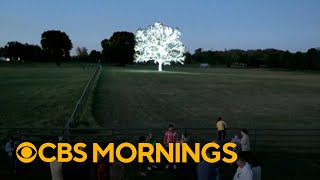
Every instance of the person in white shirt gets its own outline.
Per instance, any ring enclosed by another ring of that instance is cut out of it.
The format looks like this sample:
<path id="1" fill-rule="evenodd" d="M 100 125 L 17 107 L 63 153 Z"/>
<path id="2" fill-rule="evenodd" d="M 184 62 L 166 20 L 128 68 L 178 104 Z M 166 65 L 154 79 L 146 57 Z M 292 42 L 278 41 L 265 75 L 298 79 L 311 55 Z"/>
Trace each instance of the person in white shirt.
<path id="1" fill-rule="evenodd" d="M 237 163 L 238 167 L 233 179 L 234 180 L 253 180 L 253 174 L 250 164 L 246 162 L 245 158 L 241 157 L 243 156 L 238 156 Z"/>
<path id="2" fill-rule="evenodd" d="M 253 174 L 253 180 L 261 180 L 261 164 L 258 160 L 257 157 L 254 156 L 251 161 L 252 170 Z"/>
<path id="3" fill-rule="evenodd" d="M 61 163 L 56 160 L 56 161 L 51 162 L 50 165 L 51 174 L 52 180 L 63 180 L 62 169 L 62 163 Z"/>
<path id="4" fill-rule="evenodd" d="M 246 162 L 249 162 L 250 158 L 250 142 L 247 129 L 242 129 L 241 131 L 242 137 L 240 141 L 241 145 L 241 153 L 244 158 L 245 158 Z"/>
<path id="5" fill-rule="evenodd" d="M 242 137 L 240 143 L 241 141 L 241 150 L 245 152 L 251 151 L 250 150 L 250 142 L 247 129 L 242 129 L 241 132 Z"/>

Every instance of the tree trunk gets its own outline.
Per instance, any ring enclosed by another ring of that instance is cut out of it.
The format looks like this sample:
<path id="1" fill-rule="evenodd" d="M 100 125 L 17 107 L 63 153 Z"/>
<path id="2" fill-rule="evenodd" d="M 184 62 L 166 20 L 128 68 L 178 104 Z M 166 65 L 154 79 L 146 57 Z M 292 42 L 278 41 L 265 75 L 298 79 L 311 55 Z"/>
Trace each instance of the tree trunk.
<path id="1" fill-rule="evenodd" d="M 56 61 L 57 66 L 60 67 L 61 63 L 61 62 L 60 58 L 57 58 Z"/>
<path id="2" fill-rule="evenodd" d="M 159 62 L 158 65 L 158 71 L 161 72 L 162 70 L 162 62 Z"/>

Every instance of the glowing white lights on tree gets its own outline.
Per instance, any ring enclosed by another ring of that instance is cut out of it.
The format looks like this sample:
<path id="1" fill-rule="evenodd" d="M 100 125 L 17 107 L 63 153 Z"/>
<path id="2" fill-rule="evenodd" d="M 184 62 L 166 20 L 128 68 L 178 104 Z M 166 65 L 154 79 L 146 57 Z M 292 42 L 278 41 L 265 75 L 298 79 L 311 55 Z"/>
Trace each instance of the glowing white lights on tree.
<path id="1" fill-rule="evenodd" d="M 135 45 L 135 58 L 134 62 L 138 63 L 139 62 L 143 62 L 154 61 L 154 63 L 158 63 L 158 70 L 162 72 L 162 65 L 171 65 L 171 62 L 179 63 L 183 64 L 185 59 L 184 55 L 185 51 L 185 47 L 179 39 L 181 33 L 178 29 L 174 29 L 170 27 L 164 25 L 160 23 L 155 23 L 155 24 L 144 29 L 140 29 L 136 32 L 135 37 L 136 44 Z"/>

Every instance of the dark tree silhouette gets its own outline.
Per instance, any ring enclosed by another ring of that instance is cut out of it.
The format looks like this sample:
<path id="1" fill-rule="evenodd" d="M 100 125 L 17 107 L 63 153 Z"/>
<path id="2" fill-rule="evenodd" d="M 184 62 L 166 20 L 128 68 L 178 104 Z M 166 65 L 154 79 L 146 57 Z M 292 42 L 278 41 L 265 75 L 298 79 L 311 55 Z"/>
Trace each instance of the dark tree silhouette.
<path id="1" fill-rule="evenodd" d="M 10 61 L 16 62 L 23 56 L 24 46 L 22 43 L 15 41 L 10 41 L 12 42 L 8 42 L 6 46 L 4 48 L 4 56 L 9 58 L 12 60 Z"/>
<path id="2" fill-rule="evenodd" d="M 114 63 L 118 63 L 123 66 L 129 63 L 133 63 L 134 49 L 135 42 L 134 35 L 133 33 L 129 32 L 114 32 L 110 39 L 106 39 L 102 40 L 101 45 L 103 50 L 102 51 L 102 56 L 105 61 Z"/>
<path id="3" fill-rule="evenodd" d="M 186 54 L 187 57 L 186 62 L 194 64 L 201 63 L 208 63 L 214 65 L 221 65 L 223 64 L 229 67 L 233 64 L 238 64 L 245 65 L 251 67 L 255 67 L 266 66 L 270 68 L 283 68 L 297 70 L 320 70 L 320 49 L 315 48 L 311 48 L 306 52 L 300 52 L 292 53 L 288 51 L 284 51 L 270 48 L 262 50 L 260 49 L 243 51 L 245 50 L 234 49 L 222 51 L 204 51 L 200 48 L 197 48 L 193 54 Z"/>
<path id="4" fill-rule="evenodd" d="M 3 57 L 4 55 L 4 48 L 2 47 L 0 47 L 0 57 Z"/>
<path id="5" fill-rule="evenodd" d="M 71 50 L 73 46 L 71 41 L 68 35 L 64 32 L 59 31 L 55 30 L 51 30 L 43 33 L 42 32 L 41 41 L 41 45 L 44 51 L 51 57 L 48 58 L 52 58 L 55 59 L 58 66 L 60 66 L 61 60 L 70 58 L 70 50 Z"/>
<path id="6" fill-rule="evenodd" d="M 101 56 L 103 62 L 109 62 L 111 61 L 110 56 L 111 53 L 110 50 L 111 52 L 110 47 L 110 43 L 109 39 L 105 39 L 101 41 L 101 45 L 102 49 Z"/>
<path id="7" fill-rule="evenodd" d="M 40 47 L 40 46 L 37 45 L 23 44 L 19 42 L 15 41 L 10 41 L 12 42 L 8 42 L 6 46 L 3 49 L 2 55 L 0 55 L 0 56 L 4 56 L 11 59 L 12 61 L 16 62 L 20 60 L 23 61 L 38 61 L 41 59 L 42 51 Z"/>
<path id="8" fill-rule="evenodd" d="M 318 58 L 320 58 L 318 50 L 316 48 L 312 48 L 308 50 L 306 54 L 306 59 L 307 61 L 305 62 L 308 69 L 313 69 L 311 70 L 318 69 L 320 64 L 319 63 L 320 59 Z"/>
<path id="9" fill-rule="evenodd" d="M 92 62 L 99 62 L 101 59 L 101 53 L 99 51 L 93 50 L 92 50 L 89 55 L 89 61 Z"/>
<path id="10" fill-rule="evenodd" d="M 193 62 L 192 58 L 192 54 L 190 52 L 187 52 L 183 55 L 185 55 L 185 64 L 192 64 Z"/>

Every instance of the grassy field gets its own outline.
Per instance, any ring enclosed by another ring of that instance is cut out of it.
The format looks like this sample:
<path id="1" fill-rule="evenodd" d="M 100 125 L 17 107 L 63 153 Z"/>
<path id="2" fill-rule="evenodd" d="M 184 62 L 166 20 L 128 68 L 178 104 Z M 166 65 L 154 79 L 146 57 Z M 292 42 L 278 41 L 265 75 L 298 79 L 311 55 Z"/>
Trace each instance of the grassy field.
<path id="1" fill-rule="evenodd" d="M 94 69 L 93 67 L 85 69 L 83 65 L 75 64 L 63 64 L 60 68 L 53 64 L 0 64 L 0 127 L 4 128 L 9 127 L 37 127 L 41 128 L 52 127 L 64 127 L 71 114 L 73 109 Z"/>
<path id="2" fill-rule="evenodd" d="M 210 127 L 214 128 L 217 116 L 222 116 L 228 123 L 230 127 L 263 128 L 320 128 L 320 95 L 320 74 L 315 74 L 299 72 L 293 72 L 273 71 L 261 69 L 234 69 L 214 68 L 210 69 L 188 68 L 164 68 L 169 71 L 159 73 L 153 69 L 137 68 L 106 68 L 101 75 L 96 95 L 94 107 L 94 114 L 97 121 L 104 127 L 121 128 L 164 128 L 171 123 L 178 127 L 197 127 L 201 128 Z"/>
<path id="3" fill-rule="evenodd" d="M 124 129 L 129 128 L 159 128 L 164 129 L 171 123 L 177 127 L 202 128 L 215 128 L 216 116 L 222 116 L 231 128 L 287 128 L 310 129 L 320 128 L 320 95 L 320 74 L 314 73 L 275 71 L 263 69 L 236 69 L 214 68 L 209 69 L 164 67 L 165 71 L 160 73 L 155 69 L 141 66 L 124 68 L 104 66 L 92 97 L 92 107 L 88 108 L 93 111 L 95 119 L 100 126 L 106 128 Z M 68 119 L 80 95 L 94 68 L 84 69 L 80 64 L 64 64 L 60 69 L 53 64 L 40 64 L 6 65 L 0 64 L 0 127 L 63 127 Z M 258 156 L 263 162 L 263 179 L 314 179 L 320 164 L 313 154 L 295 154 L 258 152 Z M 36 179 L 49 179 L 50 175 L 48 164 L 44 163 L 35 163 L 24 167 L 25 173 L 14 177 L 7 174 L 7 163 L 0 163 L 0 177 L 6 179 L 20 179 L 26 177 Z M 175 179 L 175 172 L 167 172 L 161 169 L 150 173 L 147 177 L 143 178 L 137 174 L 139 167 L 134 164 L 127 164 L 127 170 L 131 179 Z M 223 179 L 231 179 L 237 167 L 227 165 L 221 170 Z M 279 137 L 268 136 L 282 144 Z M 298 135 L 290 136 L 295 138 L 299 137 L 304 141 L 305 136 Z M 6 153 L 0 150 L 0 157 L 6 157 Z M 277 142 L 267 140 L 270 145 Z M 216 137 L 215 131 L 210 137 Z M 158 134 L 159 140 L 163 134 Z M 40 172 L 36 176 L 33 172 Z"/>
<path id="4" fill-rule="evenodd" d="M 260 128 L 273 129 L 277 128 L 292 129 L 320 129 L 320 95 L 320 74 L 299 72 L 281 71 L 275 71 L 264 69 L 236 69 L 214 68 L 210 69 L 190 68 L 165 68 L 165 72 L 160 73 L 153 69 L 144 67 L 126 68 L 104 67 L 96 90 L 93 107 L 95 119 L 105 128 L 161 128 L 165 129 L 172 122 L 176 127 L 207 128 L 215 128 L 216 116 L 222 116 L 227 122 L 231 128 Z M 257 152 L 257 155 L 263 163 L 262 175 L 263 179 L 315 179 L 317 172 L 320 167 L 316 157 L 320 154 L 304 153 L 300 154 L 281 152 L 276 152 L 279 145 L 285 146 L 287 152 L 298 149 L 302 143 L 316 143 L 319 148 L 319 131 L 316 132 L 317 136 L 313 136 L 311 131 L 294 132 L 279 131 L 280 135 L 274 134 L 276 131 L 261 131 L 262 133 L 258 139 L 261 143 L 260 150 L 268 147 L 272 147 L 273 152 Z M 175 174 L 166 172 L 161 170 L 153 172 L 146 178 L 137 175 L 138 168 L 129 168 L 131 179 L 175 179 Z M 237 168 L 227 165 L 222 170 L 223 179 L 231 179 Z M 206 136 L 215 137 L 215 131 Z M 311 134 L 303 136 L 307 132 Z M 314 144 L 308 144 L 311 148 Z"/>

